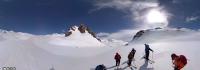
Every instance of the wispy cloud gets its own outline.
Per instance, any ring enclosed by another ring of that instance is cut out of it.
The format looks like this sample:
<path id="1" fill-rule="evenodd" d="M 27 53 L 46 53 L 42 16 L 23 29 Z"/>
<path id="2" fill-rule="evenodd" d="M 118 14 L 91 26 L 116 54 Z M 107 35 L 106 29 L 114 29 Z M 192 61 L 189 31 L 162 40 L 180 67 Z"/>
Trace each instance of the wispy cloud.
<path id="1" fill-rule="evenodd" d="M 132 38 L 137 31 L 140 31 L 138 30 L 132 29 L 128 29 L 126 30 L 121 30 L 117 32 L 113 33 L 100 33 L 96 34 L 98 35 L 98 37 L 102 38 L 111 39 L 115 39 L 119 40 L 128 41 L 132 40 Z"/>
<path id="2" fill-rule="evenodd" d="M 190 17 L 186 17 L 186 21 L 185 19 L 186 22 L 191 22 L 196 21 L 200 19 L 200 17 L 196 16 L 192 16 Z"/>
<path id="3" fill-rule="evenodd" d="M 179 1 L 181 0 L 172 0 L 172 3 L 176 4 L 181 2 Z"/>
<path id="4" fill-rule="evenodd" d="M 91 11 L 96 11 L 106 8 L 114 8 L 120 11 L 124 11 L 123 12 L 127 13 L 128 16 L 131 17 L 131 18 L 134 22 L 138 24 L 139 25 L 135 27 L 139 27 L 144 26 L 145 21 L 144 23 L 144 21 L 146 13 L 151 9 L 155 9 L 155 8 L 160 10 L 163 9 L 163 8 L 159 6 L 159 4 L 158 0 L 95 0 L 94 6 L 96 6 L 96 8 Z"/>
<path id="5" fill-rule="evenodd" d="M 107 8 L 112 7 L 110 8 L 115 8 L 119 10 L 123 10 L 127 9 L 131 10 L 135 10 L 138 11 L 135 9 L 139 9 L 137 10 L 150 7 L 157 7 L 158 5 L 158 4 L 157 0 L 151 0 L 147 1 L 145 0 L 141 1 L 137 0 L 139 1 L 135 0 L 136 1 L 132 0 L 96 0 L 95 3 L 95 7 L 96 5 L 98 9 Z"/>

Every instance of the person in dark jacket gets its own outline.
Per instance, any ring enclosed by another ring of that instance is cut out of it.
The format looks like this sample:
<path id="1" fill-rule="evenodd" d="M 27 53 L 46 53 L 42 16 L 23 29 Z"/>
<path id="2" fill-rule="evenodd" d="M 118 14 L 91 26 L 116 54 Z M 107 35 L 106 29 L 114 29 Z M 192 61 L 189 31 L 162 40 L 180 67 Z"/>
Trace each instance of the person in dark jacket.
<path id="1" fill-rule="evenodd" d="M 120 65 L 121 55 L 120 57 L 119 53 L 116 53 L 115 57 L 114 58 L 116 61 L 116 66 L 119 66 Z"/>
<path id="2" fill-rule="evenodd" d="M 144 44 L 145 46 L 145 59 L 148 60 L 149 60 L 149 54 L 151 50 L 153 53 L 153 51 L 149 46 L 148 44 Z"/>
<path id="3" fill-rule="evenodd" d="M 133 60 L 136 50 L 133 48 L 131 52 L 129 53 L 128 58 L 128 64 L 127 62 L 128 66 L 131 66 L 131 64 Z"/>

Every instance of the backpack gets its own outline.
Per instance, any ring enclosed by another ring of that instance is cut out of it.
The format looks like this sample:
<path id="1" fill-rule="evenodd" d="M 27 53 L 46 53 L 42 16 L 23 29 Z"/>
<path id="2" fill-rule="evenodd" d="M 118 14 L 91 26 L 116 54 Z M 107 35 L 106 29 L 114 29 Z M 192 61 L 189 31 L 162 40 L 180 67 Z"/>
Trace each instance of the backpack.
<path id="1" fill-rule="evenodd" d="M 180 59 L 185 66 L 187 63 L 187 59 L 184 55 L 180 55 Z"/>
<path id="2" fill-rule="evenodd" d="M 137 51 L 133 48 L 131 52 L 135 53 Z"/>
<path id="3" fill-rule="evenodd" d="M 121 58 L 122 57 L 118 54 L 115 55 L 115 60 L 120 60 Z"/>
<path id="4" fill-rule="evenodd" d="M 99 65 L 94 69 L 97 70 L 106 70 L 106 67 L 102 64 L 103 65 Z"/>
<path id="5" fill-rule="evenodd" d="M 128 56 L 128 59 L 132 60 L 133 58 L 134 57 L 132 52 L 130 52 Z"/>
<path id="6" fill-rule="evenodd" d="M 174 64 L 178 69 L 182 69 L 187 63 L 187 58 L 183 55 L 181 55 L 175 59 Z"/>

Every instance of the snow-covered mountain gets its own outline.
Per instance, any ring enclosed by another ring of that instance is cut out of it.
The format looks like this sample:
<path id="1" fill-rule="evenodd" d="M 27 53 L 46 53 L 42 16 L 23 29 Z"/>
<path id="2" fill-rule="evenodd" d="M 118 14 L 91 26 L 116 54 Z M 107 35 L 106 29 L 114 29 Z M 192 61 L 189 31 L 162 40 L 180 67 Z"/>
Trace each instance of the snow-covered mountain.
<path id="1" fill-rule="evenodd" d="M 199 61 L 200 57 L 197 53 L 199 53 L 200 32 L 191 30 L 183 29 L 179 30 L 175 29 L 153 29 L 145 32 L 141 37 L 136 40 L 129 42 L 129 45 L 127 46 L 120 45 L 119 43 L 124 43 L 123 39 L 119 40 L 114 39 L 108 40 L 107 44 L 103 44 L 95 38 L 88 33 L 81 33 L 76 29 L 69 37 L 64 37 L 64 34 L 39 35 L 34 35 L 26 33 L 17 32 L 1 30 L 0 33 L 0 56 L 1 54 L 0 61 L 0 67 L 16 67 L 17 70 L 52 70 L 50 69 L 59 70 L 90 70 L 94 69 L 97 65 L 102 64 L 109 68 L 114 66 L 115 64 L 114 56 L 117 51 L 122 57 L 121 61 L 122 63 L 127 60 L 128 53 L 130 52 L 132 48 L 136 49 L 135 61 L 134 63 L 138 68 L 134 70 L 173 70 L 171 59 L 170 55 L 173 53 L 185 55 L 189 59 L 187 64 L 183 70 L 199 70 L 198 65 L 200 65 Z M 144 54 L 144 43 L 148 43 L 154 51 L 153 55 L 154 56 L 150 55 L 150 59 L 156 62 L 153 64 L 149 64 L 144 62 L 141 58 Z M 115 36 L 122 37 L 128 37 L 132 40 L 134 34 L 131 32 L 129 32 L 125 35 L 120 36 L 115 34 Z M 124 68 L 128 65 L 124 64 L 120 66 L 121 70 L 130 70 L 130 68 Z M 113 70 L 116 68 L 112 68 L 108 70 Z M 128 36 L 129 34 L 133 36 L 132 37 Z M 119 34 L 125 33 L 127 32 L 118 33 Z M 118 43 L 112 43 L 116 41 Z M 111 44 L 114 47 L 110 47 Z M 106 47 L 102 47 L 102 45 L 105 46 Z"/>
<path id="2" fill-rule="evenodd" d="M 55 37 L 49 36 L 50 37 L 52 37 L 50 42 L 58 45 L 70 46 L 74 47 L 72 46 L 77 47 L 95 47 L 99 46 L 100 47 L 104 46 L 104 44 L 100 42 L 102 41 L 96 37 L 95 33 L 90 30 L 89 28 L 82 24 L 83 25 L 78 26 L 80 27 L 76 26 L 72 26 L 65 34 L 66 39 L 65 37 L 64 39 L 62 35 L 60 36 L 59 34 L 55 35 L 53 36 Z M 50 38 L 46 38 L 48 39 Z M 58 37 L 59 36 L 61 37 Z"/>
<path id="3" fill-rule="evenodd" d="M 66 33 L 65 34 L 66 37 L 73 36 L 73 35 L 77 35 L 82 36 L 79 34 L 90 34 L 89 37 L 90 35 L 95 38 L 99 41 L 101 41 L 98 37 L 97 39 L 96 33 L 92 32 L 90 28 L 83 24 L 80 24 L 80 26 L 74 26 L 70 27 Z"/>
<path id="4" fill-rule="evenodd" d="M 199 31 L 196 31 L 188 29 L 183 29 L 185 28 L 179 29 L 166 28 L 164 29 L 154 29 L 140 30 L 134 34 L 136 35 L 133 36 L 133 40 L 132 38 L 131 42 L 143 42 L 141 43 L 145 42 L 147 43 L 152 42 L 156 42 L 167 41 L 172 39 L 174 40 L 179 39 L 177 40 L 187 38 L 189 39 L 191 37 L 195 37 L 196 36 L 192 36 L 190 35 L 195 35 L 197 34 L 198 36 Z M 188 37 L 189 35 L 189 38 Z"/>

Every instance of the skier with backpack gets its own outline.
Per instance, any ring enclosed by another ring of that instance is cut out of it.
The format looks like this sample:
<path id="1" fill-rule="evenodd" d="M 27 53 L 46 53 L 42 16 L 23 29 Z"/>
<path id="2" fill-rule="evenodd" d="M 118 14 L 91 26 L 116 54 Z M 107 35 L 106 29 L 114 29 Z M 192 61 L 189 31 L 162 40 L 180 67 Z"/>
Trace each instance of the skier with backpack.
<path id="1" fill-rule="evenodd" d="M 172 55 L 171 53 L 172 62 L 174 66 L 174 70 L 181 70 L 187 63 L 187 58 L 183 55 L 181 55 L 179 56 L 173 53 Z"/>
<path id="2" fill-rule="evenodd" d="M 133 48 L 131 52 L 129 53 L 128 58 L 128 63 L 127 63 L 129 67 L 130 67 L 134 57 L 136 50 Z"/>
<path id="3" fill-rule="evenodd" d="M 154 52 L 149 46 L 148 44 L 144 44 L 145 46 L 145 57 L 144 57 L 148 62 L 149 58 L 149 55 L 150 51 Z"/>
<path id="4" fill-rule="evenodd" d="M 120 65 L 121 55 L 120 57 L 119 53 L 116 53 L 115 57 L 114 58 L 116 61 L 116 66 L 119 66 Z"/>

